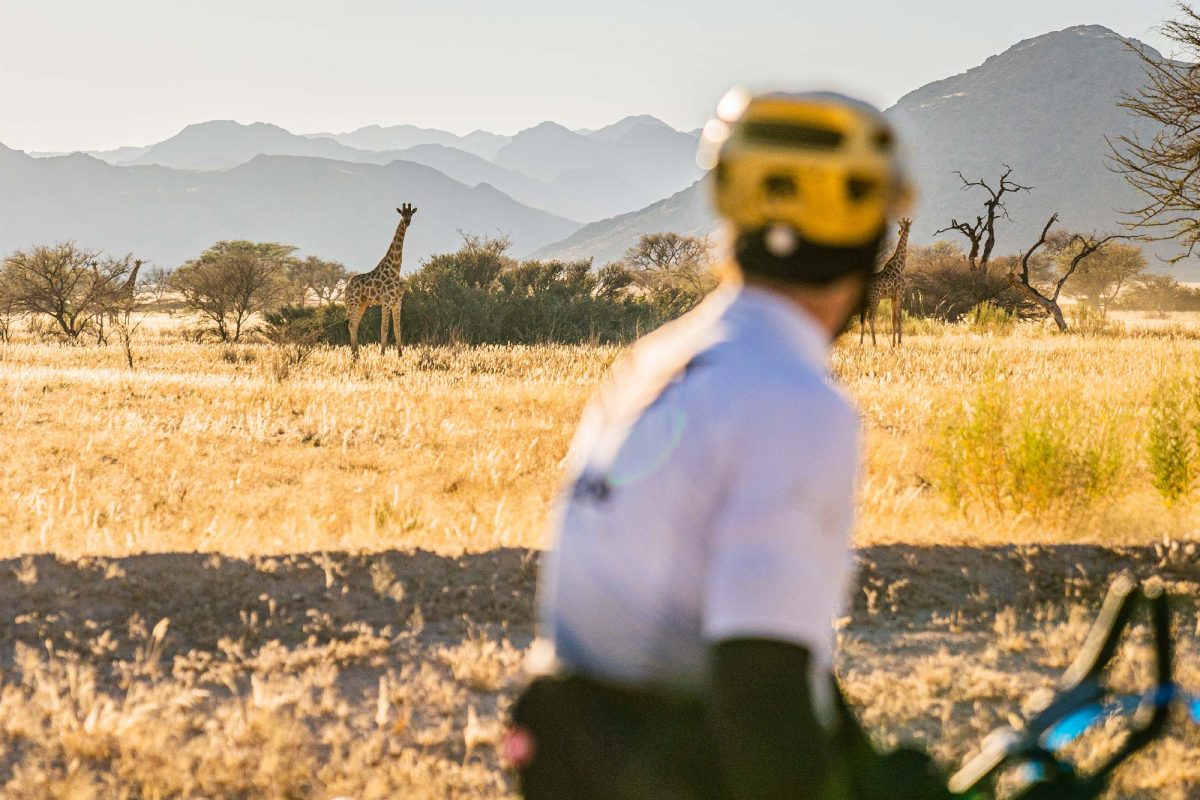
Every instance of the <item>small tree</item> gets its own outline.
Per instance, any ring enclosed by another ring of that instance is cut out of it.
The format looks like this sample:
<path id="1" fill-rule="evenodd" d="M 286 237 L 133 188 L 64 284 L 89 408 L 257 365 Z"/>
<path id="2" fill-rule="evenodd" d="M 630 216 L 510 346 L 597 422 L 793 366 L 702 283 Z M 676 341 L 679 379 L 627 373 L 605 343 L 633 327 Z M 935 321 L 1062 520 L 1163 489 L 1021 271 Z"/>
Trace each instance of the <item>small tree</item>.
<path id="1" fill-rule="evenodd" d="M 111 313 L 119 296 L 119 289 L 132 270 L 132 256 L 106 257 L 99 251 L 80 248 L 74 242 L 68 241 L 51 246 L 41 246 L 26 250 L 19 250 L 5 258 L 3 266 L 4 283 L 15 308 L 21 312 L 50 317 L 63 335 L 73 340 L 102 316 Z"/>
<path id="2" fill-rule="evenodd" d="M 672 232 L 642 234 L 636 244 L 626 250 L 620 262 L 639 278 L 639 282 L 646 286 L 655 287 L 669 286 L 686 290 L 701 297 L 716 285 L 711 272 L 711 247 L 707 238 L 688 236 Z"/>
<path id="3" fill-rule="evenodd" d="M 934 236 L 951 231 L 955 231 L 965 236 L 970 244 L 970 251 L 967 257 L 969 268 L 986 273 L 996 241 L 995 225 L 998 218 L 1010 219 L 1004 198 L 1005 194 L 1031 190 L 1032 187 L 1021 185 L 1009 179 L 1014 169 L 1004 164 L 1004 171 L 994 185 L 982 179 L 968 181 L 960 170 L 955 173 L 963 184 L 962 189 L 983 188 L 989 195 L 984 202 L 985 214 L 977 217 L 975 223 L 964 223 L 952 218 L 950 226 L 934 232 Z"/>
<path id="4" fill-rule="evenodd" d="M 1200 311 L 1200 290 L 1183 286 L 1170 276 L 1145 274 L 1131 288 L 1116 299 L 1113 304 L 1121 308 L 1162 313 L 1169 311 Z"/>
<path id="5" fill-rule="evenodd" d="M 22 312 L 18 298 L 7 278 L 7 273 L 0 268 L 0 341 L 7 344 L 10 340 L 12 325 Z"/>
<path id="6" fill-rule="evenodd" d="M 1140 281 L 1147 267 L 1147 262 L 1141 247 L 1133 244 L 1114 242 L 1088 259 L 1079 269 L 1072 281 L 1072 292 L 1083 302 L 1100 309 L 1107 309 L 1124 288 L 1134 285 Z M 1066 261 L 1073 257 L 1077 249 L 1076 245 L 1063 252 L 1060 261 L 1063 267 L 1067 266 Z"/>
<path id="7" fill-rule="evenodd" d="M 282 305 L 288 305 L 303 306 L 307 304 L 308 294 L 308 287 L 304 272 L 303 261 L 293 257 L 286 258 L 282 265 L 278 302 Z"/>
<path id="8" fill-rule="evenodd" d="M 164 302 L 168 293 L 171 289 L 170 282 L 171 272 L 163 266 L 151 265 L 144 271 L 140 286 L 143 291 L 149 294 L 154 303 L 160 304 Z"/>
<path id="9" fill-rule="evenodd" d="M 352 273 L 340 262 L 325 260 L 315 256 L 310 256 L 298 263 L 300 281 L 306 292 L 311 291 L 323 305 L 331 305 L 340 300 L 344 292 L 346 283 Z"/>
<path id="10" fill-rule="evenodd" d="M 171 276 L 170 285 L 182 294 L 187 306 L 212 322 L 222 341 L 239 341 L 247 322 L 254 314 L 264 312 L 282 303 L 287 297 L 286 271 L 295 247 L 274 243 L 258 243 L 246 241 L 221 241 L 206 249 L 200 257 L 181 266 Z"/>
<path id="11" fill-rule="evenodd" d="M 1054 213 L 1047 222 L 1039 238 L 1022 257 L 1018 263 L 1020 272 L 1014 267 L 1007 275 L 1009 281 L 1024 292 L 1052 318 L 1060 331 L 1066 331 L 1068 326 L 1058 301 L 1066 283 L 1074 274 L 1084 260 L 1101 251 L 1109 242 L 1123 237 L 1111 235 L 1100 238 L 1075 234 L 1065 237 L 1061 235 L 1054 239 L 1050 239 L 1050 229 L 1058 220 L 1058 214 Z M 1060 265 L 1059 274 L 1047 276 L 1043 282 L 1050 284 L 1045 294 L 1034 285 L 1036 273 L 1032 268 L 1031 262 L 1037 251 L 1050 243 Z"/>

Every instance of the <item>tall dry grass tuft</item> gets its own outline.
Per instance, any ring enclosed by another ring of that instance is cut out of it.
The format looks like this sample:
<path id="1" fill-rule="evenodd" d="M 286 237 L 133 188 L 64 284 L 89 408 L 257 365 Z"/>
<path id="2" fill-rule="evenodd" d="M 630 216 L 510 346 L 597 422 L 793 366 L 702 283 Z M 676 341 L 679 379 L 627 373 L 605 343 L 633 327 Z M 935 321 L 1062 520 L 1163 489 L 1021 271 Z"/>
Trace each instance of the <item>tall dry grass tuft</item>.
<path id="1" fill-rule="evenodd" d="M 1156 387 L 1151 399 L 1148 428 L 1147 449 L 1153 486 L 1169 505 L 1176 505 L 1191 492 L 1195 482 L 1197 467 L 1197 440 L 1200 436 L 1200 418 L 1195 412 L 1190 382 L 1178 378 L 1165 381 Z"/>
<path id="2" fill-rule="evenodd" d="M 1020 396 L 998 371 L 988 371 L 982 378 L 976 393 L 959 408 L 949 412 L 933 445 L 933 476 L 935 483 L 951 503 L 962 510 L 981 509 L 993 515 L 1030 515 L 1037 518 L 1071 515 L 1109 500 L 1120 488 L 1128 470 L 1128 455 L 1121 417 L 1110 412 L 1095 414 L 1070 401 Z"/>

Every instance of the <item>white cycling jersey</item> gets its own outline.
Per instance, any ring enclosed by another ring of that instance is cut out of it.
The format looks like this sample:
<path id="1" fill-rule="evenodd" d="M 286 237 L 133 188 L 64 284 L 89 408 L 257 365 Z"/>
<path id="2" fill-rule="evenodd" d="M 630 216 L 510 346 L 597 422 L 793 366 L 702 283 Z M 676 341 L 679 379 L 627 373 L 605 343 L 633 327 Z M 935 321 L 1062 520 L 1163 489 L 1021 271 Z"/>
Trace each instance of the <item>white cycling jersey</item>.
<path id="1" fill-rule="evenodd" d="M 586 410 L 568 458 L 567 481 L 553 516 L 554 542 L 544 561 L 539 597 L 540 633 L 564 668 L 600 680 L 690 694 L 705 688 L 709 644 L 729 638 L 768 638 L 803 645 L 813 653 L 816 675 L 833 665 L 833 621 L 847 598 L 852 575 L 851 533 L 858 462 L 859 423 L 855 409 L 829 381 L 827 334 L 804 310 L 771 290 L 750 286 L 721 288 L 689 314 L 639 341 Z"/>

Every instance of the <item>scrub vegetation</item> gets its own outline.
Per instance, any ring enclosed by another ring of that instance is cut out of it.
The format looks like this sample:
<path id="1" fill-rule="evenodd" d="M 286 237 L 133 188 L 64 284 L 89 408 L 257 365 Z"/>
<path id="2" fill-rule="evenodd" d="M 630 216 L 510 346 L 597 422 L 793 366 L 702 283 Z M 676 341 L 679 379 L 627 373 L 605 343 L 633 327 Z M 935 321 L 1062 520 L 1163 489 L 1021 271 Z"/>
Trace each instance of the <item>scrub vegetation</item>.
<path id="1" fill-rule="evenodd" d="M 0 795 L 22 797 L 511 797 L 497 754 L 501 726 L 532 632 L 534 576 L 547 511 L 573 427 L 584 403 L 621 349 L 608 345 L 409 346 L 402 360 L 367 349 L 356 364 L 346 348 L 291 341 L 194 342 L 192 317 L 155 313 L 142 320 L 126 346 L 65 343 L 16 326 L 0 349 L 0 526 L 0 598 L 8 611 L 0 640 Z M 955 323 L 909 319 L 903 348 L 859 346 L 855 331 L 834 350 L 834 369 L 862 410 L 866 435 L 859 536 L 860 584 L 841 630 L 841 677 L 881 742 L 916 742 L 953 764 L 990 729 L 1027 709 L 1073 656 L 1111 577 L 1122 569 L 1161 577 L 1176 595 L 1182 683 L 1199 690 L 1197 500 L 1200 327 L 1188 314 L 1113 313 L 1064 335 L 986 308 Z M 1181 718 L 1168 738 L 1122 772 L 1116 797 L 1188 798 L 1200 783 L 1200 733 Z M 1131 649 L 1113 677 L 1133 689 L 1147 667 Z M 1097 733 L 1097 754 L 1115 733 Z"/>

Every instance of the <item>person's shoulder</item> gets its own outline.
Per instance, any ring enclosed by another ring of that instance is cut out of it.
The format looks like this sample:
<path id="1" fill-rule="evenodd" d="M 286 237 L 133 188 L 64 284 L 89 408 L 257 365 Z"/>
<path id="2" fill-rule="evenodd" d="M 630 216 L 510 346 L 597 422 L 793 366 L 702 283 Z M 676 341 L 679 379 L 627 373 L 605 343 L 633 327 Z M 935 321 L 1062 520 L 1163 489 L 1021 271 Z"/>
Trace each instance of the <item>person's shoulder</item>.
<path id="1" fill-rule="evenodd" d="M 749 453 L 822 452 L 832 449 L 855 448 L 858 442 L 860 427 L 858 410 L 852 402 L 821 370 L 798 359 L 757 360 L 756 355 L 719 346 L 708 354 L 712 357 L 708 397 L 712 417 L 723 442 L 738 444 L 738 449 Z"/>

